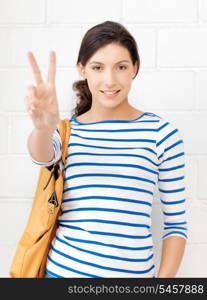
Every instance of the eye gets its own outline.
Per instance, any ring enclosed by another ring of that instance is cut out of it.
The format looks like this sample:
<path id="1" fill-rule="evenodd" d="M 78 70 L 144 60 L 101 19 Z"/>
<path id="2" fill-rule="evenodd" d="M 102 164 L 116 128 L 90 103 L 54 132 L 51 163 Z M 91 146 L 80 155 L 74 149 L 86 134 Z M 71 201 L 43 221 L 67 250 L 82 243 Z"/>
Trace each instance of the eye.
<path id="1" fill-rule="evenodd" d="M 121 65 L 118 67 L 122 70 L 128 69 L 127 68 L 127 67 L 123 65 Z"/>
<path id="2" fill-rule="evenodd" d="M 94 70 L 100 70 L 101 67 L 99 66 L 95 66 L 91 68 Z"/>
<path id="3" fill-rule="evenodd" d="M 100 71 L 101 70 L 101 66 L 93 66 L 92 69 L 95 70 Z M 127 69 L 127 67 L 123 65 L 121 65 L 117 67 L 121 70 L 123 70 Z"/>

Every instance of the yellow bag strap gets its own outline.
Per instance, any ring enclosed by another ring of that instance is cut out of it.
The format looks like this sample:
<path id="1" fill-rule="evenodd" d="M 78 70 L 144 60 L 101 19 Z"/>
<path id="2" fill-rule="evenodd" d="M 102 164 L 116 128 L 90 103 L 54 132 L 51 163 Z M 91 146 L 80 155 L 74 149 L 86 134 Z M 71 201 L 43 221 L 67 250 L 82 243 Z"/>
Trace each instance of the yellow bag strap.
<path id="1" fill-rule="evenodd" d="M 70 123 L 68 118 L 63 119 L 65 120 L 60 120 L 58 124 L 59 129 L 62 143 L 62 160 L 63 164 L 65 164 L 66 158 L 68 147 L 69 138 L 70 134 Z"/>
<path id="2" fill-rule="evenodd" d="M 58 165 L 61 170 L 62 174 L 64 175 L 63 171 L 66 160 L 66 156 L 68 149 L 68 145 L 70 133 L 70 123 L 68 118 L 67 118 L 63 120 L 59 120 L 58 124 L 57 126 L 61 137 L 62 145 L 62 154 L 61 158 L 52 165 L 46 167 L 51 173 L 49 178 L 44 188 L 44 190 L 47 186 L 55 170 L 57 165 Z"/>

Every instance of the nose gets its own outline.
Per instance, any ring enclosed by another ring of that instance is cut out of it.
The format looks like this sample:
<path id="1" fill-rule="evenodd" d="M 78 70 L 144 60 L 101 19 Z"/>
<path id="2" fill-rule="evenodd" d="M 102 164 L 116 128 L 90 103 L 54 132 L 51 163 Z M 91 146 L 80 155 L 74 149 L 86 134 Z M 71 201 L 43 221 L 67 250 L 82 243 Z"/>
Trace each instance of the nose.
<path id="1" fill-rule="evenodd" d="M 114 72 L 111 70 L 109 70 L 105 72 L 103 82 L 104 80 L 104 85 L 108 88 L 110 88 L 116 85 L 116 80 Z"/>

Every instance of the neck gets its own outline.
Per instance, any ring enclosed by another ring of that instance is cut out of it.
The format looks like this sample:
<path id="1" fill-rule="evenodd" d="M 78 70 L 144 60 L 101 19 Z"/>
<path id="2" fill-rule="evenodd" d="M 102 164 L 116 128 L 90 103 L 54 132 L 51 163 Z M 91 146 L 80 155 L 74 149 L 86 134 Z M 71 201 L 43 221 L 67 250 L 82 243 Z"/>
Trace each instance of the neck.
<path id="1" fill-rule="evenodd" d="M 89 117 L 91 122 L 93 122 L 105 120 L 126 120 L 136 118 L 136 117 L 138 114 L 140 112 L 133 107 L 126 101 L 115 107 L 97 107 L 97 105 L 92 104 L 91 109 L 87 112 L 88 116 Z"/>

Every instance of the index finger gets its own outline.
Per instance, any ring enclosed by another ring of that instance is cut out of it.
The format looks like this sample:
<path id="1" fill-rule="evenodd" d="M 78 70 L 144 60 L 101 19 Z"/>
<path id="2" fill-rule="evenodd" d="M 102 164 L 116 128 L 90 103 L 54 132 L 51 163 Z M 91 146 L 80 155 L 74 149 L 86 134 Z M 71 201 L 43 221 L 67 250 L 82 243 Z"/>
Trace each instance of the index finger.
<path id="1" fill-rule="evenodd" d="M 33 71 L 35 79 L 37 84 L 41 84 L 43 82 L 40 70 L 35 58 L 32 52 L 29 51 L 27 54 L 28 59 Z"/>
<path id="2" fill-rule="evenodd" d="M 50 62 L 48 72 L 48 82 L 52 84 L 53 86 L 55 83 L 56 67 L 56 55 L 54 51 L 51 51 L 50 54 Z"/>

